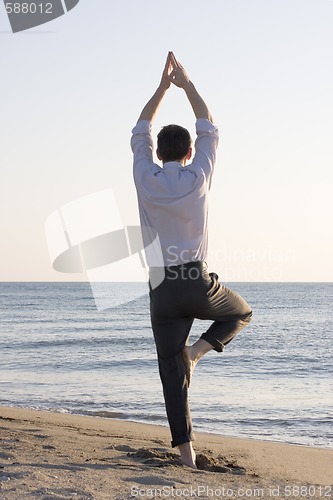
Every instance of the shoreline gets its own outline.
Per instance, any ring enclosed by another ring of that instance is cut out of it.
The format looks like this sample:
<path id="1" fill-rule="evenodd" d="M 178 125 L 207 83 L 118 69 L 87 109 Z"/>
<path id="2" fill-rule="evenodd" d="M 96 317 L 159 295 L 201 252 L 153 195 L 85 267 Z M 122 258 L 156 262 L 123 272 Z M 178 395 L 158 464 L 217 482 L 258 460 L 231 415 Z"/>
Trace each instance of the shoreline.
<path id="1" fill-rule="evenodd" d="M 242 487 L 253 491 L 257 488 L 266 493 L 264 497 L 277 496 L 286 497 L 290 486 L 306 488 L 310 498 L 321 498 L 333 494 L 333 449 L 288 444 L 244 438 L 228 437 L 216 434 L 197 432 L 194 444 L 202 469 L 195 471 L 180 465 L 177 450 L 170 447 L 170 432 L 167 426 L 142 423 L 114 418 L 106 418 L 0 406 L 0 498 L 7 500 L 25 497 L 36 498 L 83 498 L 125 500 L 137 497 L 150 499 L 148 489 L 164 489 L 167 497 L 167 488 L 181 490 L 205 485 L 215 490 L 215 497 L 219 497 L 216 488 L 227 487 L 233 492 Z M 176 495 L 182 498 L 190 495 L 183 494 Z M 273 495 L 274 487 L 279 494 Z"/>
<path id="2" fill-rule="evenodd" d="M 133 419 L 130 417 L 125 417 L 119 416 L 119 412 L 112 412 L 101 411 L 82 413 L 75 413 L 68 410 L 60 411 L 62 410 L 53 409 L 33 408 L 22 406 L 10 406 L 0 404 L 0 408 L 23 410 L 38 412 L 44 412 L 52 414 L 67 415 L 100 419 L 111 420 L 116 420 L 136 424 L 140 424 L 159 427 L 168 429 L 168 424 L 156 423 L 141 420 Z M 276 440 L 268 438 L 267 439 L 251 436 L 243 436 L 218 433 L 218 432 L 203 430 L 195 430 L 193 434 L 204 434 L 218 436 L 222 438 L 231 439 L 247 440 L 267 443 L 287 445 L 309 448 L 313 448 L 333 451 L 333 444 L 331 447 L 322 445 L 307 444 Z M 116 416 L 112 416 L 113 413 Z"/>

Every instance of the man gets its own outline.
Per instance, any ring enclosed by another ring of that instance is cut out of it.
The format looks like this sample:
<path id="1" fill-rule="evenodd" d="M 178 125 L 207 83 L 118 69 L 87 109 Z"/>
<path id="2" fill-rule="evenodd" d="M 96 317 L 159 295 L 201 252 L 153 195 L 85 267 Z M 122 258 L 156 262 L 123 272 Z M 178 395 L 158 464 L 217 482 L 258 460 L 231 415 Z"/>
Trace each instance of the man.
<path id="1" fill-rule="evenodd" d="M 165 278 L 159 286 L 152 287 L 154 267 L 150 267 L 150 306 L 151 320 L 158 357 L 159 367 L 173 447 L 179 446 L 182 463 L 196 469 L 196 457 L 192 446 L 193 434 L 188 399 L 188 390 L 193 371 L 200 358 L 212 349 L 220 353 L 240 330 L 250 322 L 252 312 L 247 303 L 236 293 L 219 284 L 217 274 L 208 272 L 206 263 L 207 245 L 208 192 L 210 187 L 218 142 L 218 130 L 206 105 L 182 66 L 176 59 L 173 53 L 169 52 L 160 83 L 155 93 L 143 109 L 136 125 L 132 132 L 131 146 L 134 154 L 134 177 L 137 191 L 141 224 L 157 232 L 162 249 Z M 184 90 L 195 114 L 197 136 L 193 161 L 186 166 L 192 155 L 191 140 L 187 130 L 177 125 L 170 125 L 163 128 L 158 135 L 157 157 L 162 161 L 163 169 L 153 162 L 153 144 L 151 136 L 151 124 L 164 95 L 172 84 Z M 212 325 L 192 347 L 186 345 L 194 318 L 214 320 Z"/>

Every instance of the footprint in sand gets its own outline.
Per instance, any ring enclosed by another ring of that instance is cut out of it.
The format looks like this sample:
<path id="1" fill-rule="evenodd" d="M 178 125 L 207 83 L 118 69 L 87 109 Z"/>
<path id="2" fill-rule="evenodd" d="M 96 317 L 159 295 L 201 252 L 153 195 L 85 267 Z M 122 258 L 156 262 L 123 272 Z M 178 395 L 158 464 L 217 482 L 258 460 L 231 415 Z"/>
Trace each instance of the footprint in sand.
<path id="1" fill-rule="evenodd" d="M 161 451 L 157 449 L 152 448 L 144 449 L 146 448 L 141 448 L 133 453 L 128 453 L 128 456 L 130 456 L 141 461 L 145 464 L 151 466 L 159 467 L 163 467 L 173 465 L 181 465 L 180 456 L 167 451 Z"/>
<path id="2" fill-rule="evenodd" d="M 225 473 L 229 473 L 237 475 L 243 475 L 247 472 L 245 469 L 229 462 L 223 463 L 212 457 L 208 457 L 207 455 L 203 454 L 197 454 L 196 459 L 196 464 L 199 470 L 204 470 L 212 472 Z"/>
<path id="3" fill-rule="evenodd" d="M 9 453 L 5 452 L 0 452 L 0 459 L 5 460 L 9 460 L 13 458 L 13 455 Z"/>
<path id="4" fill-rule="evenodd" d="M 48 439 L 50 436 L 43 434 L 35 434 L 34 437 L 40 439 Z"/>
<path id="5" fill-rule="evenodd" d="M 150 486 L 154 485 L 159 486 L 165 486 L 176 487 L 176 483 L 172 481 L 167 480 L 158 476 L 148 476 L 142 477 L 138 476 L 140 477 L 130 477 L 125 479 L 125 481 L 133 482 L 144 485 Z"/>
<path id="6" fill-rule="evenodd" d="M 146 465 L 154 467 L 164 467 L 173 465 L 176 466 L 182 466 L 182 464 L 179 455 L 159 449 L 149 448 L 147 449 L 141 448 L 133 453 L 129 452 L 128 455 L 143 462 Z M 238 475 L 243 475 L 247 472 L 245 469 L 235 464 L 228 462 L 221 462 L 221 461 L 203 454 L 197 454 L 196 460 L 197 468 L 200 470 L 219 473 L 226 473 Z"/>
<path id="7" fill-rule="evenodd" d="M 135 452 L 135 449 L 131 447 L 128 445 L 117 445 L 112 448 L 118 451 L 127 452 Z"/>

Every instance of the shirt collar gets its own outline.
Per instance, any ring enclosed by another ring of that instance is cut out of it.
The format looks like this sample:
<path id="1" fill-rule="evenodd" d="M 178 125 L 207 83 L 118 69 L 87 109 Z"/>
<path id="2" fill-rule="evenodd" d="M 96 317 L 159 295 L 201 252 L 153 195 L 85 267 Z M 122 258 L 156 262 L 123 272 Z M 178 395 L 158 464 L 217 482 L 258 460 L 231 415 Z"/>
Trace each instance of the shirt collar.
<path id="1" fill-rule="evenodd" d="M 165 162 L 163 165 L 163 169 L 171 167 L 174 167 L 183 169 L 184 167 L 180 162 L 176 161 L 168 161 L 170 162 Z"/>

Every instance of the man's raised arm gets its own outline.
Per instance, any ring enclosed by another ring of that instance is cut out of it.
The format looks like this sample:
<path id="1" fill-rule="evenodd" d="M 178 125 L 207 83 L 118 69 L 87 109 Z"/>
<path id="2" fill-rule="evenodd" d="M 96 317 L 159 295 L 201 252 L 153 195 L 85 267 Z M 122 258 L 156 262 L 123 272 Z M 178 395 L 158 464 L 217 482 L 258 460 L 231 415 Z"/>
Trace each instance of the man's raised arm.
<path id="1" fill-rule="evenodd" d="M 138 122 L 142 120 L 146 120 L 152 122 L 155 116 L 159 106 L 166 92 L 169 88 L 171 84 L 171 80 L 170 78 L 172 71 L 173 66 L 172 61 L 172 54 L 173 53 L 169 52 L 167 58 L 164 70 L 162 76 L 161 81 L 156 91 L 152 97 L 145 106 L 142 111 L 139 117 Z"/>
<path id="2" fill-rule="evenodd" d="M 177 61 L 173 53 L 171 51 L 171 58 L 172 70 L 169 78 L 173 84 L 178 87 L 183 88 L 192 107 L 195 115 L 197 119 L 203 118 L 213 122 L 212 116 L 211 115 L 206 104 L 202 98 L 197 91 L 194 85 L 189 78 L 185 70 L 181 64 Z"/>

